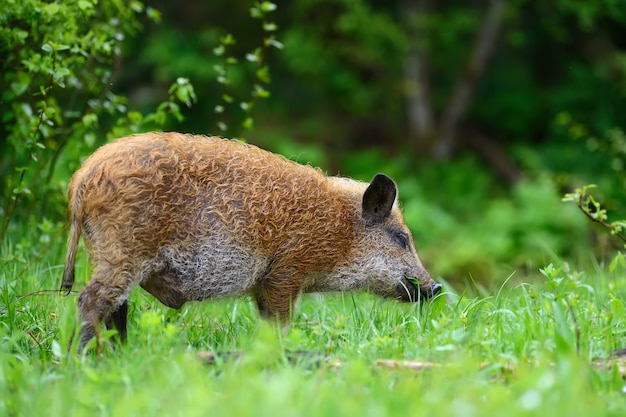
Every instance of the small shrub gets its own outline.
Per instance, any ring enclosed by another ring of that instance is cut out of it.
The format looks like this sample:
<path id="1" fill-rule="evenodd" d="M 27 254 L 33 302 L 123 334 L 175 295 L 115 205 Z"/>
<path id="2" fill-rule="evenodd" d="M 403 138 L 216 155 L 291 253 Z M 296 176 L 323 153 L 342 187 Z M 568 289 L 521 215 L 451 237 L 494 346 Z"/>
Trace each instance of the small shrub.
<path id="1" fill-rule="evenodd" d="M 112 0 L 100 1 L 71 0 L 51 3 L 39 0 L 25 0 L 19 2 L 5 1 L 0 16 L 0 43 L 5 44 L 0 62 L 3 84 L 9 87 L 1 92 L 0 112 L 3 116 L 0 132 L 6 139 L 0 146 L 0 210 L 2 217 L 0 228 L 0 242 L 4 240 L 11 222 L 17 218 L 23 221 L 34 215 L 41 216 L 62 217 L 55 211 L 62 207 L 65 186 L 71 172 L 79 164 L 79 156 L 89 153 L 98 142 L 101 129 L 107 129 L 107 119 L 118 119 L 111 130 L 114 135 L 161 126 L 170 115 L 181 118 L 178 102 L 190 105 L 194 98 L 193 89 L 187 80 L 179 79 L 171 86 L 169 99 L 148 115 L 128 109 L 128 98 L 114 93 L 112 89 L 116 79 L 115 64 L 120 59 L 122 42 L 141 28 L 141 20 L 145 17 L 158 22 L 159 13 L 137 1 L 121 2 Z"/>

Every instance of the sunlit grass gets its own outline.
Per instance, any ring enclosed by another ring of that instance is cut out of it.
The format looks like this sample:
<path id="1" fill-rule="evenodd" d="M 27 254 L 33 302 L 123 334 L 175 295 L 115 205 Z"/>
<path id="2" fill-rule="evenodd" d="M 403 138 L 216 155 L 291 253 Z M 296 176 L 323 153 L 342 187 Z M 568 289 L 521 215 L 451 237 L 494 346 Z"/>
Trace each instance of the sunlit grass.
<path id="1" fill-rule="evenodd" d="M 122 347 L 106 341 L 100 354 L 80 355 L 66 351 L 76 327 L 76 293 L 64 298 L 55 293 L 33 294 L 41 289 L 56 289 L 61 275 L 60 254 L 47 254 L 18 277 L 26 264 L 18 260 L 9 260 L 0 268 L 0 415 L 15 416 L 153 415 L 182 416 L 220 415 L 317 416 L 345 415 L 374 416 L 426 415 L 430 416 L 605 415 L 625 416 L 626 398 L 622 391 L 625 384 L 617 370 L 599 370 L 593 361 L 608 357 L 612 350 L 626 346 L 625 280 L 596 267 L 582 275 L 561 263 L 544 269 L 543 283 L 513 283 L 485 290 L 479 297 L 459 294 L 448 285 L 443 296 L 423 304 L 402 304 L 363 294 L 306 295 L 302 300 L 287 335 L 258 319 L 253 303 L 247 297 L 188 304 L 178 311 L 166 308 L 140 290 L 132 292 L 129 322 L 129 343 Z M 197 355 L 204 350 L 223 354 L 212 364 L 205 364 Z M 78 269 L 77 288 L 88 278 L 89 269 L 82 260 Z M 432 369 L 418 372 L 410 369 L 411 361 L 429 362 Z M 393 360 L 391 369 L 379 360 Z M 104 331 L 103 338 L 114 336 Z"/>

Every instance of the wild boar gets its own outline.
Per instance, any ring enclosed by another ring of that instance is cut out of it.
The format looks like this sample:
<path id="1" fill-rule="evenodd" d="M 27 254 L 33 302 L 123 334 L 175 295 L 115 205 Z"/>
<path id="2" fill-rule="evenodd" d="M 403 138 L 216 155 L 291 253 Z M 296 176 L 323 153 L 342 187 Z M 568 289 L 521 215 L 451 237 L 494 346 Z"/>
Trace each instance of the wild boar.
<path id="1" fill-rule="evenodd" d="M 81 349 L 93 338 L 100 323 L 116 327 L 122 340 L 126 339 L 127 301 L 130 292 L 137 284 L 167 306 L 178 309 L 186 302 L 224 296 L 250 294 L 254 299 L 262 316 L 288 324 L 294 305 L 302 293 L 332 291 L 367 290 L 385 297 L 411 301 L 434 296 L 442 289 L 423 267 L 398 205 L 396 184 L 387 175 L 377 174 L 369 184 L 346 178 L 326 176 L 318 169 L 302 165 L 240 141 L 175 133 L 148 133 L 121 138 L 100 148 L 90 156 L 74 174 L 69 185 L 70 228 L 62 289 L 70 292 L 74 282 L 74 268 L 78 242 L 82 231 L 94 270 L 89 282 L 79 295 L 78 308 L 81 325 L 79 344 Z"/>

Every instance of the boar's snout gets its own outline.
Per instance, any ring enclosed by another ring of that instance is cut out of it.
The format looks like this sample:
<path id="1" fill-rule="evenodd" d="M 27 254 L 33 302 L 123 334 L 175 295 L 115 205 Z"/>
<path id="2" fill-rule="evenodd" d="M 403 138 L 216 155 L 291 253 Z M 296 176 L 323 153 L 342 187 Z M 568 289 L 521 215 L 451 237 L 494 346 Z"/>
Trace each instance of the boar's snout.
<path id="1" fill-rule="evenodd" d="M 442 284 L 435 282 L 433 282 L 429 287 L 425 288 L 420 287 L 420 292 L 423 297 L 427 299 L 435 296 L 441 291 L 442 285 Z"/>
<path id="2" fill-rule="evenodd" d="M 434 297 L 441 291 L 442 285 L 436 282 L 429 277 L 425 279 L 419 279 L 420 284 L 417 286 L 407 278 L 403 278 L 396 288 L 398 295 L 398 299 L 408 302 L 413 302 Z"/>

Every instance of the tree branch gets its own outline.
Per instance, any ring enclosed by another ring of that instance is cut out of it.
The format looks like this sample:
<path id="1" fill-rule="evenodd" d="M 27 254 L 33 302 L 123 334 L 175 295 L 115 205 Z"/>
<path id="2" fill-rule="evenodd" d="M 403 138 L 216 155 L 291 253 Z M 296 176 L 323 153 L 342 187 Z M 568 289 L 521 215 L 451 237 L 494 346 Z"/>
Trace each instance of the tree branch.
<path id="1" fill-rule="evenodd" d="M 587 205 L 586 201 L 588 200 L 583 201 L 587 195 L 586 193 L 582 192 L 579 195 L 578 200 L 576 200 L 576 204 L 579 208 L 588 218 L 594 222 L 598 223 L 604 227 L 610 230 L 612 234 L 618 237 L 622 242 L 626 243 L 626 236 L 619 231 L 614 225 L 609 223 L 602 219 L 597 216 L 594 216 L 586 206 Z"/>
<path id="2" fill-rule="evenodd" d="M 455 135 L 458 124 L 464 117 L 478 80 L 482 75 L 494 47 L 504 14 L 505 0 L 491 0 L 479 34 L 476 39 L 468 65 L 458 81 L 442 117 L 440 125 L 440 135 L 432 154 L 438 159 L 448 159 L 454 149 L 456 140 Z"/>

